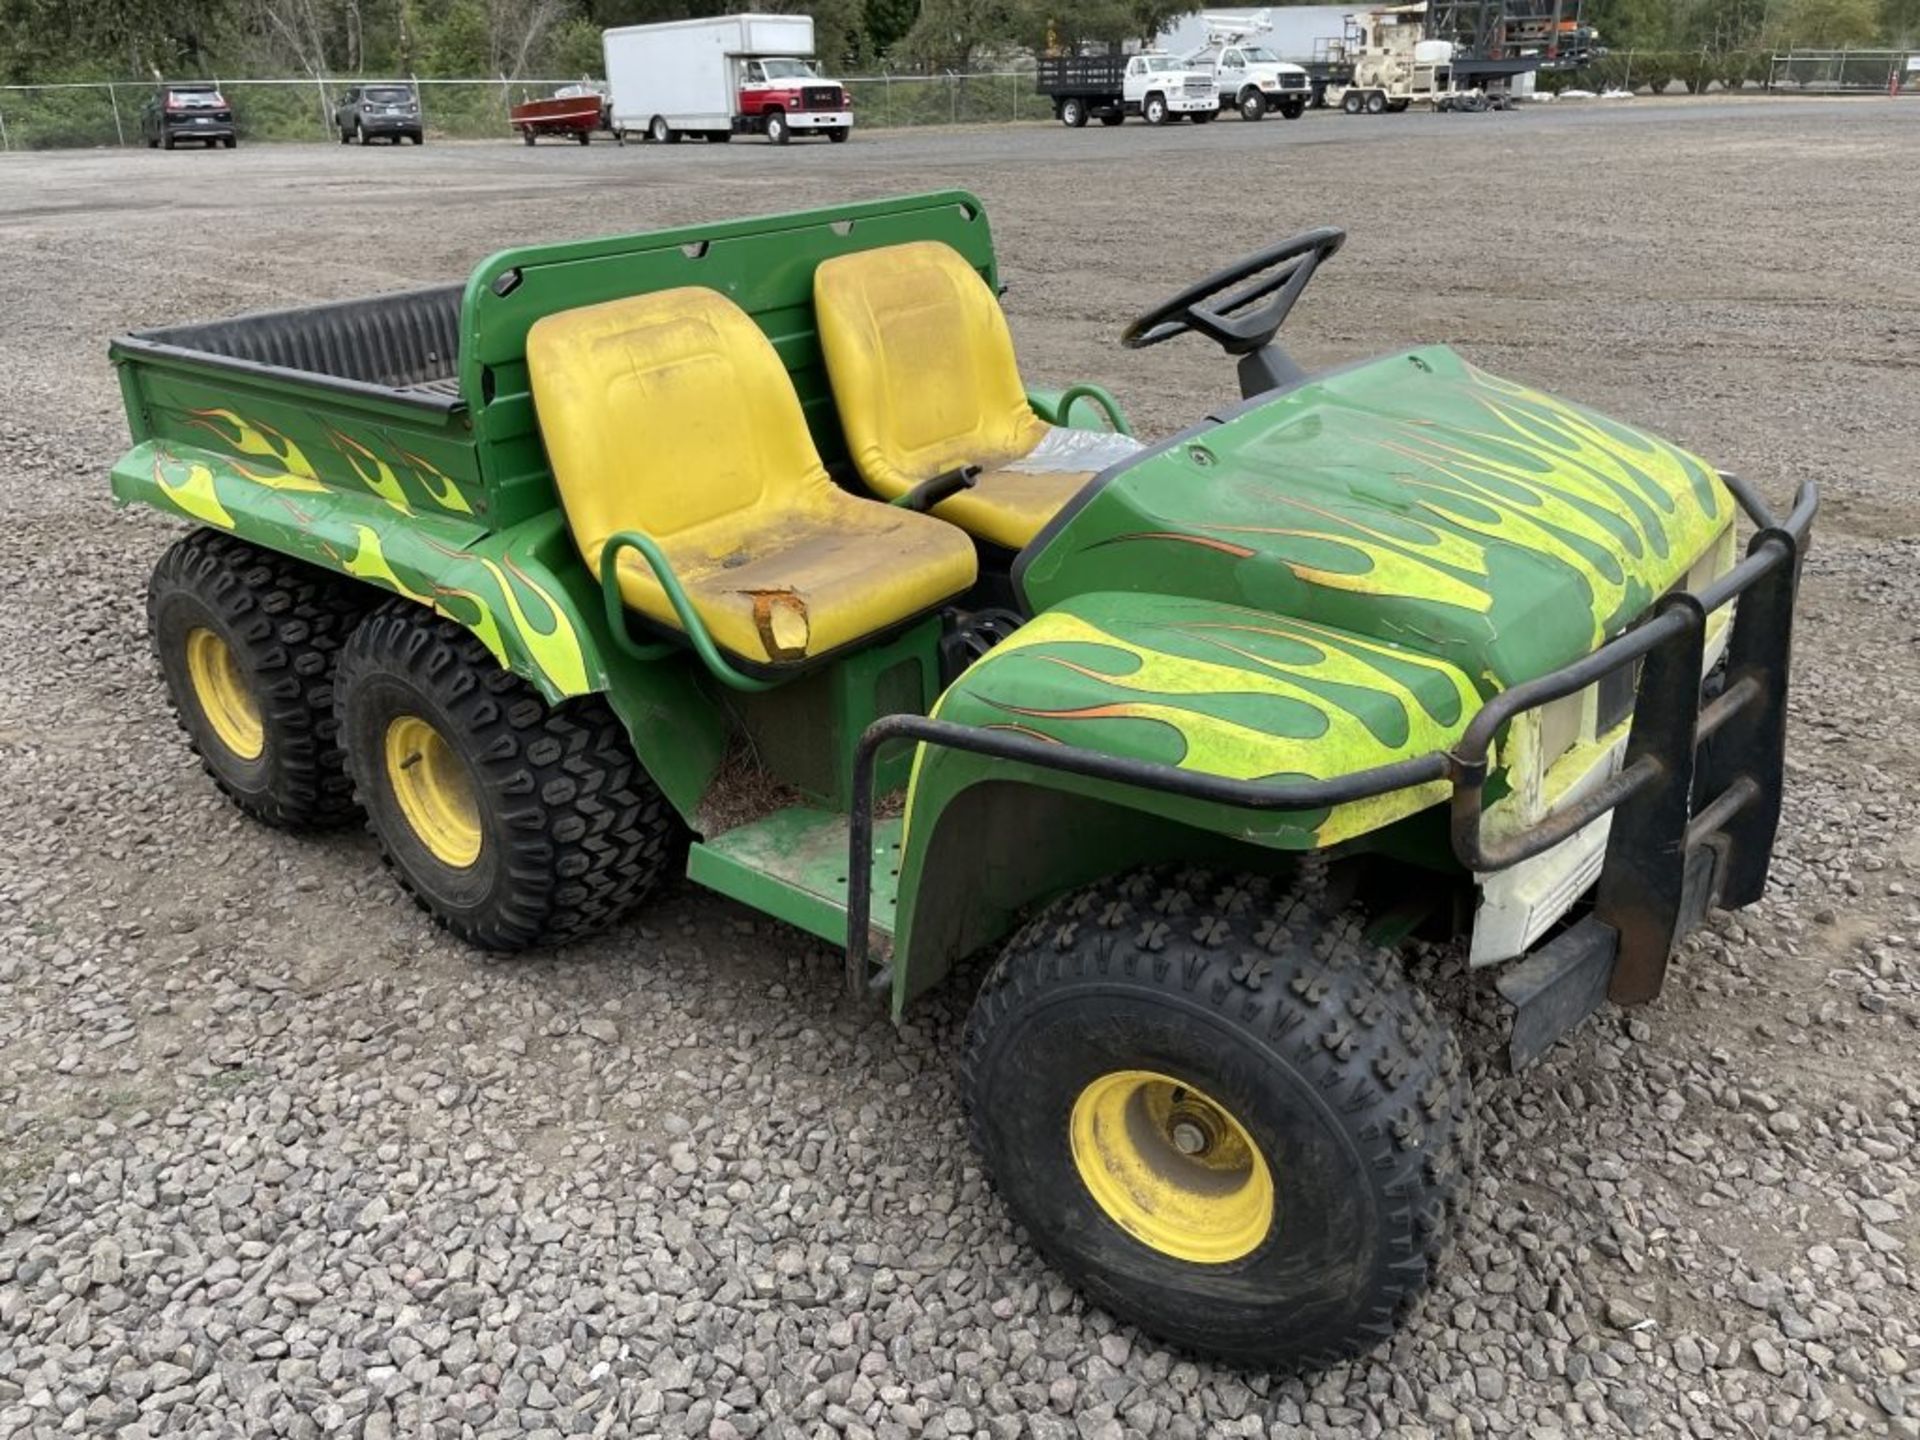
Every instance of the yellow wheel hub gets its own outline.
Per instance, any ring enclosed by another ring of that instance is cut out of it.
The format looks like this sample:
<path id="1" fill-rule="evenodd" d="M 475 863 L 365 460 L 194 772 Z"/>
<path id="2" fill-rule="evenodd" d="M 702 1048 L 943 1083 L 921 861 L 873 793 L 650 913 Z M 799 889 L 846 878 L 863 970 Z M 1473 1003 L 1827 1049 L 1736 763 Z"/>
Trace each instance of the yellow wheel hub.
<path id="1" fill-rule="evenodd" d="M 229 644 L 220 635 L 207 628 L 194 628 L 186 637 L 185 654 L 188 676 L 198 707 L 221 744 L 241 760 L 254 760 L 264 752 L 264 730 L 260 710 Z"/>
<path id="2" fill-rule="evenodd" d="M 403 715 L 390 722 L 384 739 L 387 779 L 406 821 L 418 839 L 437 860 L 454 869 L 469 868 L 479 857 L 484 839 L 471 775 L 465 763 L 433 725 L 417 716 Z"/>
<path id="3" fill-rule="evenodd" d="M 1274 1189 L 1267 1163 L 1243 1126 L 1224 1108 L 1195 1087 L 1155 1072 L 1128 1070 L 1102 1075 L 1084 1088 L 1074 1105 L 1069 1124 L 1072 1152 L 1079 1175 L 1094 1199 L 1116 1224 L 1156 1251 L 1192 1263 L 1224 1264 L 1248 1255 L 1264 1241 L 1274 1222 Z"/>

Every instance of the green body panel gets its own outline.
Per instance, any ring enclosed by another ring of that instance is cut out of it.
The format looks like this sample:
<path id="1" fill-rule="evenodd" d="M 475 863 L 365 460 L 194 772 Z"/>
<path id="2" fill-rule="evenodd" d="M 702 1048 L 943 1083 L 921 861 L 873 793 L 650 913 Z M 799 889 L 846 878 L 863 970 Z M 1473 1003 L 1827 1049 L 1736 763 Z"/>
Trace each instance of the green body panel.
<path id="1" fill-rule="evenodd" d="M 113 493 L 121 503 L 144 503 L 414 600 L 470 629 L 504 666 L 529 681 L 550 701 L 603 691 L 628 727 L 643 763 L 682 814 L 691 813 L 717 770 L 725 746 L 725 720 L 700 684 L 691 658 L 678 653 L 654 662 L 633 661 L 612 647 L 599 606 L 599 592 L 573 548 L 561 515 L 553 510 L 506 530 L 489 530 L 471 519 L 402 509 L 368 490 L 335 488 L 309 475 L 240 466 L 212 450 L 149 441 L 135 447 L 112 470 Z"/>
<path id="2" fill-rule="evenodd" d="M 837 945 L 845 945 L 848 850 L 848 818 L 845 812 L 795 806 L 692 845 L 688 865 L 689 878 Z M 900 862 L 901 820 L 889 818 L 877 821 L 873 834 L 872 924 L 882 935 L 892 930 Z"/>
<path id="3" fill-rule="evenodd" d="M 1173 442 L 1091 490 L 1026 553 L 1020 579 L 1028 602 L 1036 613 L 1093 590 L 1150 590 L 1234 603 L 1402 644 L 1458 665 L 1487 693 L 1546 672 L 1593 650 L 1673 585 L 1733 517 L 1733 502 L 1706 463 L 1652 436 L 1476 369 L 1436 346 L 1313 379 Z"/>
<path id="4" fill-rule="evenodd" d="M 1481 702 L 1469 678 L 1454 666 L 1403 646 L 1216 602 L 1140 592 L 1104 592 L 1068 598 L 1027 624 L 957 679 L 935 707 L 939 719 L 1236 779 L 1325 779 L 1443 749 L 1457 740 Z M 1446 797 L 1442 782 L 1325 810 L 1258 813 L 941 748 L 920 747 L 910 793 L 896 972 L 903 997 L 924 988 L 951 956 L 926 956 L 915 923 L 922 892 L 950 877 L 925 873 L 935 834 L 957 797 L 976 784 L 1007 781 L 1094 798 L 1244 844 L 1293 851 L 1318 849 L 1388 826 Z"/>
<path id="5" fill-rule="evenodd" d="M 186 357 L 142 357 L 136 362 L 121 358 L 120 370 L 133 438 L 222 455 L 235 471 L 292 492 L 302 480 L 371 497 L 398 515 L 455 516 L 474 524 L 487 522 L 489 505 L 467 414 L 326 391 L 260 372 L 241 372 Z"/>

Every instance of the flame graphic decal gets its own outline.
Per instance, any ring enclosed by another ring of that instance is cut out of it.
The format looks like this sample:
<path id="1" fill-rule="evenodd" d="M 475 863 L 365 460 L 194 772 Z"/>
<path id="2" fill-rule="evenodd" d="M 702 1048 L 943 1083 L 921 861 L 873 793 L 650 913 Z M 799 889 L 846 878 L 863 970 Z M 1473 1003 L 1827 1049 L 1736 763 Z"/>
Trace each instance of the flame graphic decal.
<path id="1" fill-rule="evenodd" d="M 156 448 L 153 467 L 154 479 L 168 501 L 182 513 L 224 530 L 233 530 L 236 523 L 217 495 L 212 468 L 201 462 L 183 459 Z"/>

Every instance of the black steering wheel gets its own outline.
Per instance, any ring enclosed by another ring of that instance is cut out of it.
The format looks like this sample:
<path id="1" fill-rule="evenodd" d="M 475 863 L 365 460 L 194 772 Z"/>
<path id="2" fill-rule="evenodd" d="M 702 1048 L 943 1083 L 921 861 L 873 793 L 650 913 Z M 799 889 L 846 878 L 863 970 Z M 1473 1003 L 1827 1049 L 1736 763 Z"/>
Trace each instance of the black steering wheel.
<path id="1" fill-rule="evenodd" d="M 1134 320 L 1123 333 L 1122 344 L 1132 350 L 1156 345 L 1194 330 L 1217 342 L 1229 355 L 1249 355 L 1266 347 L 1273 339 L 1318 266 L 1339 251 L 1347 238 L 1343 229 L 1328 226 L 1307 231 L 1244 258 L 1190 286 Z"/>

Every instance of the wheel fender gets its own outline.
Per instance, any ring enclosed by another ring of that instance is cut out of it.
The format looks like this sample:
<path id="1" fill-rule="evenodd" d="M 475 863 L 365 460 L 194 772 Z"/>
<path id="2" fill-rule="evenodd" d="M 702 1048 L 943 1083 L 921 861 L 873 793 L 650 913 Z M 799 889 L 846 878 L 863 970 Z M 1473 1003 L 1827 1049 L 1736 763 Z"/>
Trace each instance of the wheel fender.
<path id="1" fill-rule="evenodd" d="M 603 693 L 627 726 L 642 763 L 683 816 L 691 813 L 718 767 L 726 731 L 724 720 L 696 682 L 691 661 L 677 654 L 643 663 L 620 652 L 607 629 L 599 589 L 575 552 L 560 511 L 548 511 L 499 532 L 451 516 L 412 511 L 402 499 L 338 488 L 308 473 L 251 469 L 218 452 L 178 443 L 151 441 L 136 446 L 112 470 L 112 489 L 119 503 L 142 503 L 413 600 L 469 629 L 503 667 L 529 681 L 552 704 L 580 694 Z"/>
<path id="2" fill-rule="evenodd" d="M 1338 629 L 1210 601 L 1145 593 L 1104 592 L 1077 596 L 1031 620 L 962 674 L 933 708 L 936 718 L 1229 779 L 1332 778 L 1447 748 L 1456 742 L 1481 702 L 1468 675 L 1448 662 Z M 922 746 L 914 761 L 903 832 L 894 953 L 896 1007 L 938 980 L 956 958 L 1004 934 L 1022 909 L 1068 886 L 1142 862 L 1321 849 L 1378 831 L 1447 798 L 1444 780 L 1317 811 L 1249 811 L 1167 791 L 1089 778 L 955 750 Z"/>

